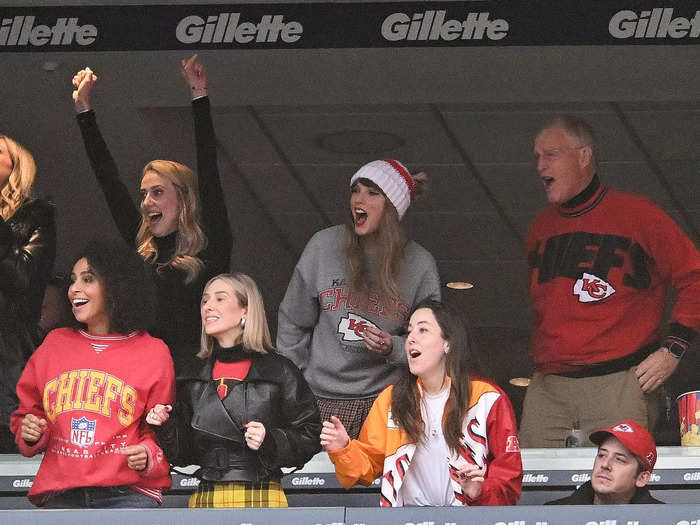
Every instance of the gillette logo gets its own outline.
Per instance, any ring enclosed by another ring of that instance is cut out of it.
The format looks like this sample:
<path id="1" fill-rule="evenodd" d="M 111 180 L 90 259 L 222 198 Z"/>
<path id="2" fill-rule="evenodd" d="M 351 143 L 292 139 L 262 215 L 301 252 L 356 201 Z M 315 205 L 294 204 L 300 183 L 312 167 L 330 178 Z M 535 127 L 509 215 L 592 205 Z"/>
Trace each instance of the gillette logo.
<path id="1" fill-rule="evenodd" d="M 673 17 L 674 8 L 654 8 L 650 10 L 641 11 L 638 15 L 635 11 L 625 10 L 617 12 L 610 20 L 608 29 L 611 36 L 618 39 L 625 39 L 629 38 L 642 39 L 667 38 L 677 39 L 684 38 L 698 38 L 700 34 L 700 11 L 696 11 L 694 17 L 690 19 L 683 17 Z"/>
<path id="2" fill-rule="evenodd" d="M 180 486 L 183 487 L 195 487 L 199 486 L 200 482 L 200 480 L 192 477 L 193 478 L 184 478 L 180 480 Z"/>
<path id="3" fill-rule="evenodd" d="M 240 22 L 240 13 L 223 13 L 215 16 L 209 16 L 205 19 L 199 16 L 194 15 L 183 18 L 176 27 L 176 37 L 180 43 L 189 44 L 230 43 L 234 42 L 242 44 L 253 42 L 266 42 L 271 43 L 281 41 L 285 43 L 293 43 L 299 40 L 303 34 L 303 25 L 296 21 L 284 22 L 284 15 L 264 15 L 257 24 L 248 21 Z"/>
<path id="4" fill-rule="evenodd" d="M 539 474 L 535 475 L 535 474 L 528 473 L 523 475 L 522 481 L 525 483 L 546 483 L 549 481 L 549 477 L 543 474 Z"/>
<path id="5" fill-rule="evenodd" d="M 469 12 L 464 20 L 446 19 L 446 10 L 428 10 L 428 11 L 415 13 L 411 16 L 405 13 L 394 13 L 386 17 L 381 27 L 381 36 L 388 41 L 451 41 L 459 39 L 466 40 L 481 40 L 485 38 L 489 40 L 501 40 L 507 36 L 509 28 L 508 22 L 503 19 L 490 20 L 490 12 Z"/>
<path id="6" fill-rule="evenodd" d="M 55 46 L 66 46 L 75 43 L 81 46 L 89 45 L 95 42 L 98 34 L 96 26 L 89 24 L 79 25 L 77 17 L 65 18 L 67 17 L 58 18 L 53 26 L 41 24 L 34 25 L 36 16 L 16 16 L 12 18 L 3 18 L 0 24 L 0 46 L 42 46 L 46 45 Z"/>
<path id="7" fill-rule="evenodd" d="M 294 486 L 321 486 L 325 485 L 325 481 L 323 478 L 316 476 L 312 477 L 308 476 L 304 476 L 300 477 L 296 477 L 292 478 L 291 484 Z"/>
<path id="8" fill-rule="evenodd" d="M 12 486 L 15 488 L 31 488 L 33 484 L 33 480 L 31 479 L 25 478 L 23 479 L 17 479 L 13 480 Z"/>

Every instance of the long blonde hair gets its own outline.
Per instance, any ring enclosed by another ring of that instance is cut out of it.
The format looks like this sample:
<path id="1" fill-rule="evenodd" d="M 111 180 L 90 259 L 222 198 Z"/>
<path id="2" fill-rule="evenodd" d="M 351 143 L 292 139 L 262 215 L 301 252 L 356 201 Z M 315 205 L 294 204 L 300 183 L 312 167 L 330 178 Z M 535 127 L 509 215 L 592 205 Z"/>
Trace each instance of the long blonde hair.
<path id="1" fill-rule="evenodd" d="M 148 171 L 152 171 L 172 182 L 178 195 L 179 211 L 176 234 L 175 254 L 164 266 L 171 266 L 185 272 L 186 276 L 185 283 L 190 283 L 198 276 L 204 266 L 203 261 L 195 255 L 206 247 L 207 240 L 200 222 L 197 183 L 196 175 L 189 167 L 173 161 L 165 160 L 152 160 L 143 169 L 144 176 Z M 148 226 L 147 215 L 145 211 L 141 206 L 142 219 L 137 233 L 136 240 L 137 251 L 147 262 L 151 263 L 158 258 L 158 252 L 153 235 Z"/>
<path id="2" fill-rule="evenodd" d="M 7 184 L 0 190 L 0 215 L 4 221 L 12 217 L 19 208 L 30 196 L 36 174 L 36 165 L 32 154 L 20 144 L 13 139 L 5 135 L 0 134 L 0 140 L 4 140 L 13 165 Z"/>
<path id="3" fill-rule="evenodd" d="M 245 350 L 250 352 L 267 353 L 275 351 L 272 341 L 266 316 L 263 298 L 254 280 L 248 275 L 241 273 L 227 274 L 215 276 L 207 282 L 204 288 L 204 294 L 214 281 L 220 280 L 229 285 L 236 297 L 241 307 L 247 308 L 245 325 L 234 344 L 241 344 Z M 202 325 L 200 350 L 197 356 L 201 358 L 207 358 L 213 353 L 214 337 L 207 335 Z"/>

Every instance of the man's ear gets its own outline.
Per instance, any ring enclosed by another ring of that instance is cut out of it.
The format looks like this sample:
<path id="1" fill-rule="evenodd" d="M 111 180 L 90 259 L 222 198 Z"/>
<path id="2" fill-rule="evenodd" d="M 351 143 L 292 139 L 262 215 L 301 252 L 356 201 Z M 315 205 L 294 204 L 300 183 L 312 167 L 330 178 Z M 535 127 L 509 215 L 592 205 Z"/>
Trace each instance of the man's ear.
<path id="1" fill-rule="evenodd" d="M 593 152 L 591 146 L 583 146 L 578 150 L 579 158 L 579 165 L 584 168 L 592 164 L 593 158 Z"/>
<path id="2" fill-rule="evenodd" d="M 649 483 L 651 473 L 648 471 L 644 471 L 640 473 L 639 473 L 635 481 L 635 483 L 636 487 L 641 488 L 645 486 Z"/>

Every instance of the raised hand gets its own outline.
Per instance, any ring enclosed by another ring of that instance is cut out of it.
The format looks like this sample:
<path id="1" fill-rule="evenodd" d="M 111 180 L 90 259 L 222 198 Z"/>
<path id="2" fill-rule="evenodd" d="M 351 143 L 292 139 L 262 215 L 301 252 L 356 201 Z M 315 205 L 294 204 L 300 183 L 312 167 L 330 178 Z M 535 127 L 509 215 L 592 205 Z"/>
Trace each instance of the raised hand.
<path id="1" fill-rule="evenodd" d="M 120 453 L 127 456 L 127 463 L 129 468 L 136 471 L 142 471 L 147 467 L 148 458 L 145 446 L 141 445 L 133 445 L 131 446 L 127 446 L 120 450 Z"/>
<path id="2" fill-rule="evenodd" d="M 350 442 L 349 436 L 342 422 L 335 416 L 331 416 L 330 421 L 324 421 L 320 437 L 320 442 L 321 444 L 327 452 L 334 452 L 345 448 Z"/>
<path id="3" fill-rule="evenodd" d="M 393 341 L 390 334 L 378 328 L 366 327 L 362 333 L 365 345 L 366 348 L 383 356 L 388 356 L 391 352 L 393 348 Z"/>
<path id="4" fill-rule="evenodd" d="M 258 450 L 262 444 L 265 438 L 266 432 L 264 425 L 260 422 L 252 421 L 244 425 L 246 430 L 244 435 L 247 447 L 253 450 Z"/>
<path id="5" fill-rule="evenodd" d="M 198 55 L 196 54 L 188 59 L 183 59 L 181 62 L 181 73 L 190 88 L 191 98 L 195 98 L 207 95 L 207 82 L 206 71 L 203 64 L 198 61 Z"/>
<path id="6" fill-rule="evenodd" d="M 39 441 L 48 427 L 47 421 L 32 414 L 27 414 L 23 419 L 21 425 L 21 436 L 24 441 L 30 444 L 34 444 Z"/>
<path id="7" fill-rule="evenodd" d="M 159 426 L 165 423 L 169 419 L 169 415 L 172 410 L 172 405 L 157 404 L 150 409 L 146 417 L 146 422 L 152 425 Z"/>
<path id="8" fill-rule="evenodd" d="M 675 371 L 679 363 L 679 359 L 671 354 L 666 347 L 661 347 L 660 349 L 651 354 L 638 365 L 634 369 L 641 388 L 644 393 L 649 393 L 654 391 L 660 387 Z"/>
<path id="9" fill-rule="evenodd" d="M 90 98 L 92 90 L 98 78 L 88 66 L 87 68 L 81 70 L 73 77 L 72 82 L 74 88 L 75 88 L 72 94 L 76 111 L 79 113 L 91 110 L 90 102 Z"/>
<path id="10" fill-rule="evenodd" d="M 457 471 L 457 475 L 464 495 L 465 495 L 471 499 L 476 499 L 481 495 L 482 489 L 486 474 L 486 467 L 482 468 L 476 465 L 467 464 Z"/>

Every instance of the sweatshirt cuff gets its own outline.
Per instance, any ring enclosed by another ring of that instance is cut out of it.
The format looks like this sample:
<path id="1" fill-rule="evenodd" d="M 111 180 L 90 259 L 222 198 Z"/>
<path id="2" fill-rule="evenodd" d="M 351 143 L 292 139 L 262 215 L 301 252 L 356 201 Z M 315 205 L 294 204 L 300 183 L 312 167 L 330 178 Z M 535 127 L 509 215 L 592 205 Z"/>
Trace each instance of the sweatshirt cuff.
<path id="1" fill-rule="evenodd" d="M 350 452 L 352 440 L 350 440 L 347 445 L 343 448 L 339 450 L 331 452 L 332 451 L 326 451 L 330 459 L 334 464 L 339 463 L 344 464 L 348 464 L 352 462 L 352 456 Z"/>
<path id="2" fill-rule="evenodd" d="M 682 355 L 689 347 L 691 343 L 695 338 L 697 334 L 695 330 L 679 323 L 670 323 L 667 334 L 662 343 L 662 346 L 667 347 L 675 355 Z"/>
<path id="3" fill-rule="evenodd" d="M 17 433 L 15 441 L 21 454 L 26 457 L 32 457 L 41 452 L 45 449 L 48 443 L 49 439 L 49 432 L 47 429 L 42 435 L 40 439 L 34 444 L 30 445 L 22 438 L 20 432 Z"/>

